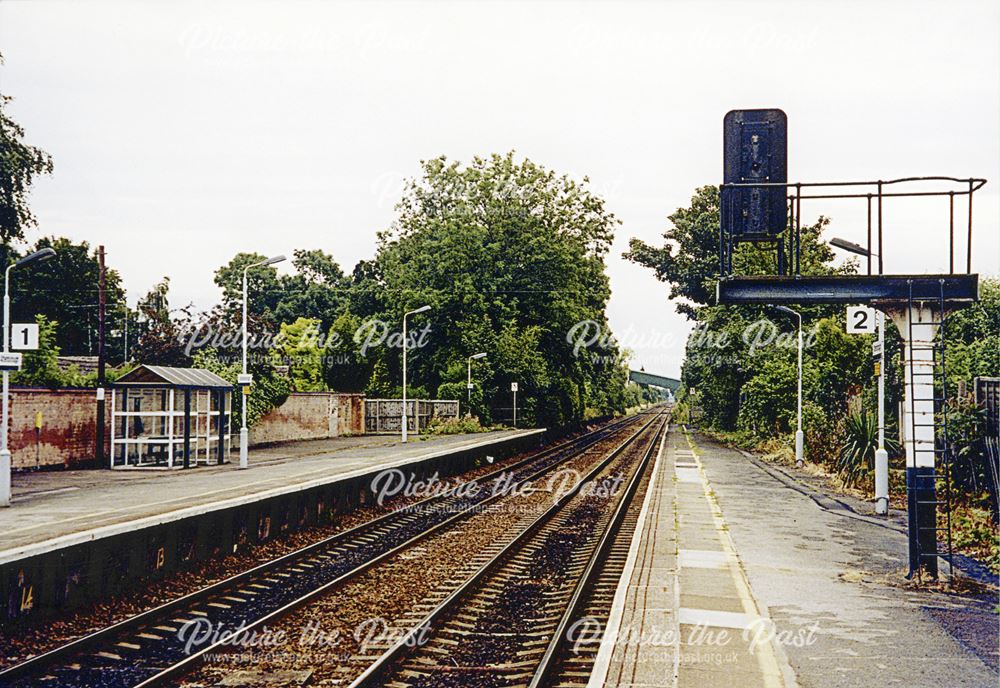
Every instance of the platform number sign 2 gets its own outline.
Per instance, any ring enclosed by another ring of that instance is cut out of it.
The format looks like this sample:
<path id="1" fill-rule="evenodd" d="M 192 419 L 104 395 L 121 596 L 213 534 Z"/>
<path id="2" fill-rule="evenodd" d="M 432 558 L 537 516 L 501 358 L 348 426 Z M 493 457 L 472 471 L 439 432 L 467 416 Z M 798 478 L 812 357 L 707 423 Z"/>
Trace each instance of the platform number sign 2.
<path id="1" fill-rule="evenodd" d="M 876 312 L 874 308 L 863 306 L 847 306 L 847 333 L 854 334 L 875 334 L 877 330 L 877 323 Z"/>
<path id="2" fill-rule="evenodd" d="M 39 346 L 39 326 L 34 323 L 16 323 L 11 326 L 11 333 L 10 348 L 14 350 L 36 350 Z"/>

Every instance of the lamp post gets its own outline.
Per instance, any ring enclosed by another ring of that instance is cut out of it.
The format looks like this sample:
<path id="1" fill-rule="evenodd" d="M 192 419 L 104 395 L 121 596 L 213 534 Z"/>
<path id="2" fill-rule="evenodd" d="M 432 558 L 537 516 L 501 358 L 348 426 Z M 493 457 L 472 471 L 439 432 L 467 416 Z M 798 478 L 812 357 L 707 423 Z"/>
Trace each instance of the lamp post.
<path id="1" fill-rule="evenodd" d="M 251 381 L 247 370 L 248 326 L 247 322 L 248 298 L 248 273 L 251 268 L 271 265 L 286 260 L 285 255 L 277 255 L 265 260 L 247 266 L 243 269 L 242 292 L 242 374 L 239 379 L 242 395 L 242 418 L 240 434 L 240 449 L 239 468 L 245 470 L 248 466 L 248 438 L 247 415 L 247 398 Z"/>
<path id="2" fill-rule="evenodd" d="M 467 362 L 467 403 L 470 415 L 471 415 L 471 391 L 473 387 L 471 376 L 471 363 L 473 359 L 481 359 L 487 356 L 487 352 L 482 352 L 469 356 Z"/>
<path id="3" fill-rule="evenodd" d="M 9 370 L 4 368 L 2 376 L 2 421 L 0 425 L 0 507 L 9 507 L 11 503 L 11 453 L 8 446 L 9 424 Z M 10 273 L 12 269 L 37 261 L 47 260 L 55 256 L 57 252 L 49 246 L 24 257 L 7 267 L 5 271 L 3 310 L 3 333 L 2 350 L 5 354 L 8 350 L 10 337 Z"/>
<path id="4" fill-rule="evenodd" d="M 408 347 L 407 330 L 407 316 L 425 312 L 430 310 L 430 305 L 425 305 L 421 307 L 404 313 L 403 318 L 403 339 L 402 344 L 403 348 L 402 357 L 402 410 L 401 417 L 402 421 L 401 440 L 404 444 L 408 441 L 407 397 L 407 351 Z"/>
<path id="5" fill-rule="evenodd" d="M 879 516 L 888 514 L 889 493 L 888 472 L 888 454 L 885 447 L 885 314 L 880 310 L 876 309 L 876 319 L 878 331 L 879 371 L 877 382 L 877 397 L 878 409 L 877 413 L 878 437 L 878 444 L 875 454 L 875 511 Z M 878 256 L 864 247 L 844 239 L 832 238 L 829 244 L 863 257 Z"/>
<path id="6" fill-rule="evenodd" d="M 773 307 L 777 310 L 794 315 L 798 318 L 798 370 L 797 393 L 797 428 L 795 436 L 795 459 L 797 468 L 804 466 L 804 435 L 802 427 L 802 404 L 803 352 L 803 343 L 802 318 L 801 313 L 785 306 L 778 305 Z"/>

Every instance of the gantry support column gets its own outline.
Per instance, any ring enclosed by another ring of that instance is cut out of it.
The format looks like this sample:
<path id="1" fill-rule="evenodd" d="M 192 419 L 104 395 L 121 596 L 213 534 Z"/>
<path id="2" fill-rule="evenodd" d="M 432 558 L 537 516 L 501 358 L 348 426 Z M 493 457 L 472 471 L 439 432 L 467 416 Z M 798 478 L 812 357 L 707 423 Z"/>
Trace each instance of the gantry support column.
<path id="1" fill-rule="evenodd" d="M 887 309 L 887 313 L 896 324 L 903 342 L 904 399 L 900 422 L 905 434 L 904 449 L 905 453 L 909 544 L 909 575 L 916 573 L 922 564 L 929 575 L 938 576 L 937 550 L 936 465 L 935 408 L 935 339 L 943 315 L 926 303 L 915 302 L 910 308 Z"/>

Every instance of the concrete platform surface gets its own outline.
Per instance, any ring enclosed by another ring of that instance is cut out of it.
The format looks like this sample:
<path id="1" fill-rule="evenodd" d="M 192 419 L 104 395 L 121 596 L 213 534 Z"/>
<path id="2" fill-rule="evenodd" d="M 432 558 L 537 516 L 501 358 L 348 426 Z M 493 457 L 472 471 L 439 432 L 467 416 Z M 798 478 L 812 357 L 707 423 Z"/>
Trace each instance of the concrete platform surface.
<path id="1" fill-rule="evenodd" d="M 751 630 L 769 621 L 758 606 L 730 537 L 726 523 L 696 452 L 682 432 L 672 428 L 661 446 L 626 565 L 589 687 L 644 688 L 655 686 L 777 688 L 794 685 L 794 678 L 770 641 L 756 638 Z"/>
<path id="2" fill-rule="evenodd" d="M 469 449 L 482 448 L 541 433 L 545 430 L 505 430 L 487 433 L 446 436 L 420 436 L 403 445 L 395 436 L 363 436 L 304 441 L 251 450 L 248 470 L 239 470 L 237 462 L 184 470 L 142 470 L 132 471 L 90 470 L 14 473 L 12 507 L 0 509 L 0 564 L 116 534 L 351 478 L 371 471 L 399 467 Z"/>
<path id="3" fill-rule="evenodd" d="M 867 519 L 854 518 L 847 510 L 823 508 L 809 496 L 792 489 L 735 451 L 713 443 L 706 438 L 694 437 L 701 461 L 730 527 L 730 533 L 757 600 L 774 624 L 773 634 L 782 640 L 781 647 L 800 685 L 819 688 L 845 688 L 937 686 L 986 688 L 1000 685 L 998 643 L 1000 619 L 995 611 L 1000 601 L 996 590 L 949 589 L 932 585 L 919 589 L 906 582 L 907 535 Z"/>
<path id="4" fill-rule="evenodd" d="M 652 686 L 741 688 L 752 687 L 867 688 L 871 686 L 998 686 L 998 677 L 996 591 L 951 591 L 932 586 L 920 590 L 905 582 L 906 536 L 879 523 L 830 510 L 784 483 L 736 451 L 672 427 L 660 452 L 589 687 L 647 688 Z"/>

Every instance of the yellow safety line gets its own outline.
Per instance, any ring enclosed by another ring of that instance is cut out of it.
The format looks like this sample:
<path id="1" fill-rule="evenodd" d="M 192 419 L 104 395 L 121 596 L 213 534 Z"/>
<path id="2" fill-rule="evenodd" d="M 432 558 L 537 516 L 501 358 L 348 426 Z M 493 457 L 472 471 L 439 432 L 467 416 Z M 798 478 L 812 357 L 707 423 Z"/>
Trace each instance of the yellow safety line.
<path id="1" fill-rule="evenodd" d="M 717 499 L 710 489 L 708 477 L 689 433 L 685 427 L 685 437 L 693 455 L 703 482 L 704 494 L 710 506 L 714 523 L 723 548 L 729 558 L 731 574 L 745 612 L 750 618 L 760 618 L 764 616 L 761 612 L 753 593 L 744 567 L 736 550 Z M 771 640 L 766 645 L 758 646 L 754 653 L 763 674 L 765 685 L 771 688 L 785 688 L 784 673 L 778 659 Z"/>

